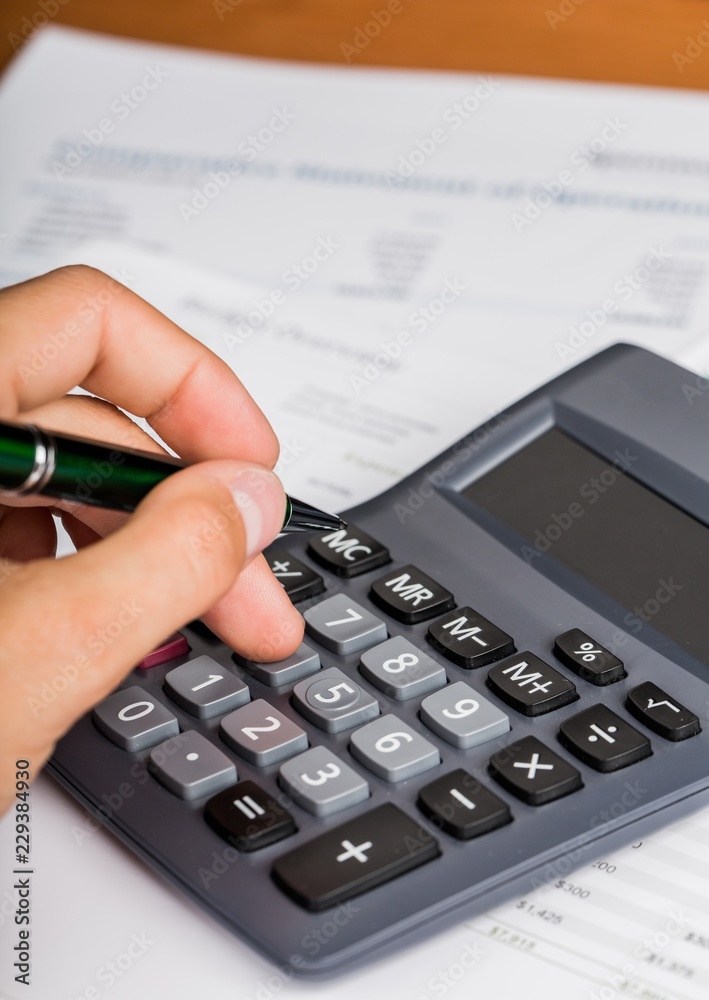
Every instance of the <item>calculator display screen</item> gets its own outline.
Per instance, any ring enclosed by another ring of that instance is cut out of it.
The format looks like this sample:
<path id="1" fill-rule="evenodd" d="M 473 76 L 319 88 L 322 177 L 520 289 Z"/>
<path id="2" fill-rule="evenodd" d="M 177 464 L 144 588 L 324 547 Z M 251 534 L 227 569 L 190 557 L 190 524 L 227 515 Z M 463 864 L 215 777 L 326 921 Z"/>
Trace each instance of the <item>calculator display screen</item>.
<path id="1" fill-rule="evenodd" d="M 527 540 L 519 546 L 521 554 L 530 565 L 537 565 L 542 553 L 568 567 L 627 609 L 623 624 L 626 631 L 635 635 L 645 621 L 700 659 L 709 663 L 709 618 L 707 598 L 709 579 L 709 530 L 704 525 L 631 477 L 636 458 L 631 447 L 617 452 L 612 462 L 602 458 L 558 429 L 548 431 L 465 489 L 462 493 Z"/>

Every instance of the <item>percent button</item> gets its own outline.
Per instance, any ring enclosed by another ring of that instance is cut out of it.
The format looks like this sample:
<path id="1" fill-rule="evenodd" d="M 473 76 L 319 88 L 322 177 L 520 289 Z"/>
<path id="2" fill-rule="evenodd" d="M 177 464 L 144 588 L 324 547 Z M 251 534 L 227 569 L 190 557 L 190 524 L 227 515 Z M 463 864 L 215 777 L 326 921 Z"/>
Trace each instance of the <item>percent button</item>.
<path id="1" fill-rule="evenodd" d="M 595 685 L 604 686 L 620 680 L 626 676 L 623 662 L 611 652 L 580 629 L 572 629 L 556 637 L 553 650 L 556 657 L 567 667 L 581 678 Z"/>

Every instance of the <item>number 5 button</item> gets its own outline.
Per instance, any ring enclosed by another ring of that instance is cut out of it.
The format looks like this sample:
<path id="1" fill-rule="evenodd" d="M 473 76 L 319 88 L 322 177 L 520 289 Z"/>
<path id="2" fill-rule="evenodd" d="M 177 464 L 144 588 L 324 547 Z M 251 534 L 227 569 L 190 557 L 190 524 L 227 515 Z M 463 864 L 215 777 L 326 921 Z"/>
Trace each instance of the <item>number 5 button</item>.
<path id="1" fill-rule="evenodd" d="M 379 703 L 367 692 L 336 667 L 330 667 L 326 670 L 321 670 L 316 680 L 302 681 L 293 688 L 293 703 L 303 717 L 327 733 L 339 733 L 375 718 L 379 715 Z"/>
<path id="2" fill-rule="evenodd" d="M 330 815 L 367 799 L 369 795 L 369 786 L 363 778 L 324 746 L 316 746 L 283 764 L 279 771 L 279 783 L 303 809 L 320 816 Z"/>

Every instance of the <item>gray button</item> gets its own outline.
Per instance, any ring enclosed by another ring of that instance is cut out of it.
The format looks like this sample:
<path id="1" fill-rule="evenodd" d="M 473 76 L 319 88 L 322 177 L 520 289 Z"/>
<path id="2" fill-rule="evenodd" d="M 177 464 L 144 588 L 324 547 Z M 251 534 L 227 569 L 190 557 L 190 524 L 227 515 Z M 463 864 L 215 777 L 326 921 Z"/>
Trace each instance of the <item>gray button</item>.
<path id="1" fill-rule="evenodd" d="M 240 706 L 250 701 L 250 694 L 246 685 L 226 668 L 207 655 L 202 655 L 168 672 L 165 678 L 165 688 L 170 698 L 186 711 L 200 719 L 210 719 Z"/>
<path id="2" fill-rule="evenodd" d="M 236 767 L 228 757 L 203 736 L 195 731 L 185 731 L 153 748 L 149 758 L 149 769 L 162 784 L 175 794 L 184 799 L 191 800 L 218 792 L 237 781 Z"/>
<path id="3" fill-rule="evenodd" d="M 309 679 L 301 682 L 295 686 L 293 694 L 294 705 L 303 716 L 321 729 L 331 733 L 340 732 L 361 724 L 379 715 L 379 706 L 377 701 L 354 681 L 337 668 L 329 668 L 320 672 L 315 679 Z"/>
<path id="4" fill-rule="evenodd" d="M 440 758 L 438 749 L 431 743 L 394 715 L 385 715 L 353 733 L 350 742 L 351 753 L 376 775 L 390 782 L 398 782 L 414 776 L 439 764 Z"/>
<path id="5" fill-rule="evenodd" d="M 179 727 L 176 717 L 161 703 L 143 689 L 136 685 L 115 692 L 96 706 L 93 713 L 93 719 L 98 728 L 113 742 L 122 749 L 133 752 L 147 749 L 166 739 L 179 733 Z"/>
<path id="6" fill-rule="evenodd" d="M 426 726 L 451 745 L 461 749 L 468 749 L 507 733 L 510 729 L 509 719 L 507 715 L 464 682 L 456 682 L 429 696 L 421 703 L 421 718 Z"/>
<path id="7" fill-rule="evenodd" d="M 221 723 L 220 734 L 225 742 L 251 763 L 261 766 L 274 764 L 308 748 L 307 734 L 302 729 L 263 699 L 258 699 L 224 717 Z"/>
<path id="8" fill-rule="evenodd" d="M 363 653 L 360 660 L 360 670 L 365 677 L 388 696 L 401 701 L 424 695 L 445 685 L 447 680 L 444 668 L 430 657 L 402 636 L 395 636 Z"/>
<path id="9" fill-rule="evenodd" d="M 344 594 L 336 594 L 304 612 L 307 632 L 326 648 L 341 655 L 362 650 L 387 638 L 387 628 L 382 620 Z"/>
<path id="10" fill-rule="evenodd" d="M 247 660 L 237 656 L 237 662 L 247 670 L 256 679 L 264 684 L 274 687 L 293 683 L 318 671 L 321 665 L 319 655 L 303 642 L 295 652 L 286 658 L 275 662 L 265 663 Z"/>
<path id="11" fill-rule="evenodd" d="M 298 805 L 310 812 L 320 816 L 330 815 L 367 799 L 369 795 L 369 786 L 365 779 L 324 746 L 316 746 L 283 764 L 279 771 L 279 782 Z"/>

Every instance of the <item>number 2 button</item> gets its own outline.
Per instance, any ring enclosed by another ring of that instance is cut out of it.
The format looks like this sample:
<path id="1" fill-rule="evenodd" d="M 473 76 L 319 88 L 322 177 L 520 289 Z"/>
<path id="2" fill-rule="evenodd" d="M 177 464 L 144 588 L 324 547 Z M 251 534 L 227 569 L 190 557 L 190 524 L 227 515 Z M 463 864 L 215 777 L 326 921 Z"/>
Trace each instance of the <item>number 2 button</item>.
<path id="1" fill-rule="evenodd" d="M 270 765 L 307 749 L 308 743 L 306 733 L 297 725 L 262 699 L 258 699 L 226 716 L 222 721 L 220 728 L 220 734 L 226 743 L 248 761 L 259 766 Z"/>

